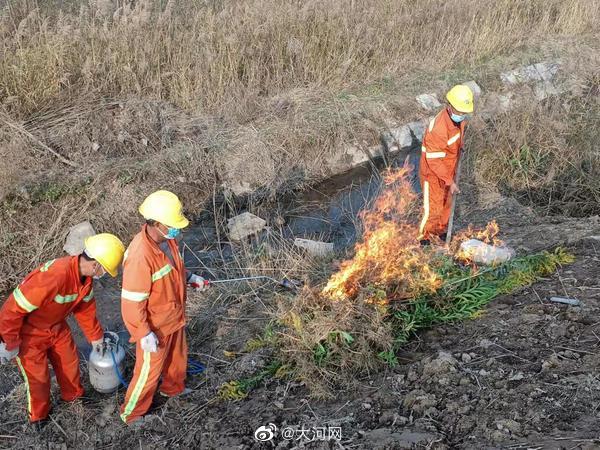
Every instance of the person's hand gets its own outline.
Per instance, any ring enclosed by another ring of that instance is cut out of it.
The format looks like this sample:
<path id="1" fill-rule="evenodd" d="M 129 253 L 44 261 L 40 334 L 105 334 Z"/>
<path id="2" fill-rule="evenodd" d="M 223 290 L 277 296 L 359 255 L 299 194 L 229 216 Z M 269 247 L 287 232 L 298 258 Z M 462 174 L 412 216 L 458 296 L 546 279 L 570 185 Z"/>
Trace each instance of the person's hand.
<path id="1" fill-rule="evenodd" d="M 140 340 L 141 347 L 144 352 L 148 352 L 152 353 L 157 352 L 158 346 L 158 339 L 156 335 L 152 332 L 149 333 L 149 334 L 144 337 Z"/>
<path id="2" fill-rule="evenodd" d="M 19 351 L 18 347 L 10 351 L 6 349 L 6 346 L 4 342 L 0 342 L 0 365 L 3 365 L 8 363 L 9 362 L 18 355 Z"/>
<path id="3" fill-rule="evenodd" d="M 194 274 L 192 274 L 189 280 L 188 284 L 189 286 L 197 291 L 201 291 L 207 289 L 210 285 L 209 281 L 198 275 Z"/>
<path id="4" fill-rule="evenodd" d="M 457 184 L 453 182 L 450 187 L 450 192 L 452 195 L 460 193 L 460 190 Z"/>

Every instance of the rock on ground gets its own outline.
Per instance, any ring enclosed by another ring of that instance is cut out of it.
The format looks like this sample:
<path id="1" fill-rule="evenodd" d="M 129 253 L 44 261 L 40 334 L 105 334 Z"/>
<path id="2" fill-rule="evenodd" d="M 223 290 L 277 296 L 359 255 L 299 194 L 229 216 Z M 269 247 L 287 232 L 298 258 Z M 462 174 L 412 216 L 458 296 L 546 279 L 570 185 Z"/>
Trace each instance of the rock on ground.
<path id="1" fill-rule="evenodd" d="M 84 221 L 70 228 L 63 249 L 70 255 L 74 256 L 82 253 L 84 249 L 84 242 L 86 238 L 96 234 L 96 233 L 89 221 Z"/>
<path id="2" fill-rule="evenodd" d="M 265 220 L 249 212 L 245 212 L 228 220 L 229 237 L 233 240 L 238 241 L 254 234 L 264 229 L 266 222 Z"/>

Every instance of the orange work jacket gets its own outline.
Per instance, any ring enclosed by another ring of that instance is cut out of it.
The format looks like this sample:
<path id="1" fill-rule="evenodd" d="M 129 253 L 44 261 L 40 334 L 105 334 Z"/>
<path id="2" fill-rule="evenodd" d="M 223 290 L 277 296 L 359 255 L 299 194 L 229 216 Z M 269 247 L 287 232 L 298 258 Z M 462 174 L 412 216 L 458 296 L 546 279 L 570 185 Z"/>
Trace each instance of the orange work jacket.
<path id="1" fill-rule="evenodd" d="M 32 335 L 42 338 L 51 336 L 53 331 L 63 326 L 68 315 L 73 313 L 86 337 L 91 342 L 102 338 L 103 330 L 96 316 L 96 304 L 93 291 L 93 281 L 91 277 L 86 277 L 82 279 L 79 273 L 79 256 L 66 256 L 48 262 L 29 274 L 10 295 L 0 310 L 0 336 L 5 343 L 8 351 L 19 347 L 22 335 Z"/>
<path id="2" fill-rule="evenodd" d="M 153 331 L 159 338 L 167 336 L 185 326 L 186 283 L 186 273 L 176 240 L 167 240 L 173 258 L 173 262 L 163 253 L 159 247 L 147 234 L 147 225 L 144 225 L 142 231 L 136 235 L 130 244 L 125 254 L 123 265 L 123 287 L 121 297 L 122 316 L 125 324 L 131 335 L 131 342 L 135 342 Z"/>
<path id="3" fill-rule="evenodd" d="M 441 111 L 431 120 L 429 125 L 425 132 L 422 145 L 422 151 L 420 163 L 420 174 L 422 178 L 426 178 L 434 176 L 441 180 L 448 187 L 453 183 L 455 175 L 460 150 L 463 144 L 465 121 L 457 125 L 451 119 L 449 109 L 447 108 Z"/>

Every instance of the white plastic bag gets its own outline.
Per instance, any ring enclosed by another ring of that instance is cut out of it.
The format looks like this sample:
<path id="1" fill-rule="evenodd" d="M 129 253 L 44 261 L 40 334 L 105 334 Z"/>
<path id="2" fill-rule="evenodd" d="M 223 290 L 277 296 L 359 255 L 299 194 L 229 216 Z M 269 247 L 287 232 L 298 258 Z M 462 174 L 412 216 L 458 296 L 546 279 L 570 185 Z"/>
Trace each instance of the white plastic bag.
<path id="1" fill-rule="evenodd" d="M 513 249 L 506 247 L 498 247 L 490 245 L 476 239 L 471 239 L 461 243 L 460 248 L 460 256 L 476 263 L 487 265 L 493 265 L 502 263 L 512 258 L 515 253 Z"/>

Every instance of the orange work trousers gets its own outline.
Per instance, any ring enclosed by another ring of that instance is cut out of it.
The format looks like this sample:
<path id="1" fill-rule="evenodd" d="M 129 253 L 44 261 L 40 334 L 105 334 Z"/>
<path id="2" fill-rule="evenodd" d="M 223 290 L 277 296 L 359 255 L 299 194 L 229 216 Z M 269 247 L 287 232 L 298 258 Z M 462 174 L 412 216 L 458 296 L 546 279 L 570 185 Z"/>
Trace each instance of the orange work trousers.
<path id="1" fill-rule="evenodd" d="M 183 392 L 185 388 L 185 380 L 186 376 L 188 351 L 184 327 L 169 335 L 160 339 L 157 352 L 153 353 L 142 351 L 140 341 L 136 344 L 136 360 L 133 377 L 127 391 L 124 403 L 121 407 L 121 419 L 126 423 L 130 423 L 142 417 L 150 407 L 161 376 L 162 380 L 160 392 L 168 396 L 174 396 Z"/>
<path id="2" fill-rule="evenodd" d="M 446 187 L 443 181 L 434 176 L 428 176 L 426 177 L 421 177 L 421 185 L 423 193 L 423 211 L 419 231 L 419 239 L 430 239 L 434 236 L 439 236 L 446 233 L 448 225 L 451 209 L 452 195 L 450 194 L 449 187 Z"/>
<path id="3" fill-rule="evenodd" d="M 79 356 L 68 325 L 64 322 L 50 330 L 42 330 L 29 328 L 25 325 L 21 335 L 22 340 L 16 361 L 25 381 L 27 388 L 28 408 L 29 418 L 32 423 L 47 418 L 50 408 L 50 377 L 48 359 L 52 365 L 61 391 L 61 398 L 65 401 L 72 401 L 82 396 L 84 391 L 80 381 Z"/>

